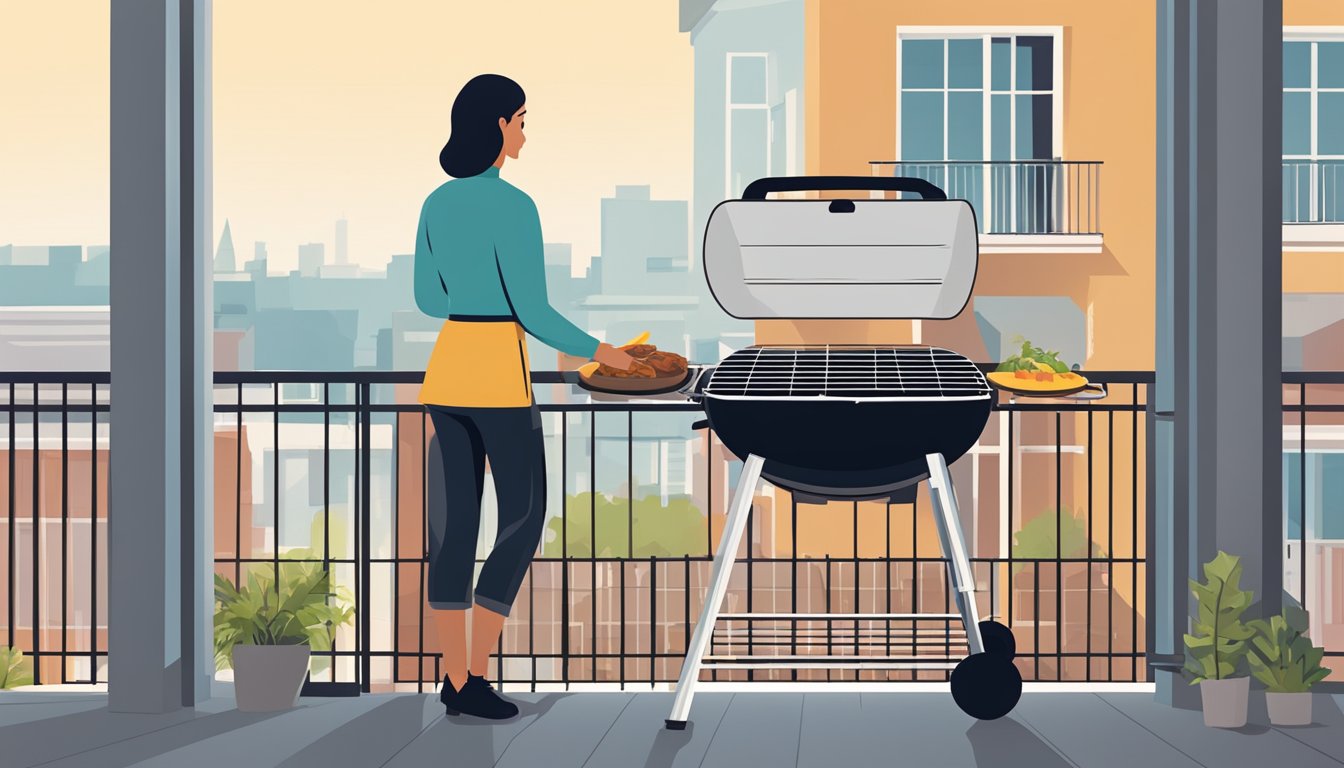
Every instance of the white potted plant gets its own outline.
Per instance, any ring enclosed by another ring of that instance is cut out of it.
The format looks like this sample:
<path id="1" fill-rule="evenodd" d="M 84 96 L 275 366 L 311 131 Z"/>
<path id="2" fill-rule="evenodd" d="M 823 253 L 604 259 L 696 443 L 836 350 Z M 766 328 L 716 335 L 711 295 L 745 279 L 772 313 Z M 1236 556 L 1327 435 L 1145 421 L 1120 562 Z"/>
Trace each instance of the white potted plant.
<path id="1" fill-rule="evenodd" d="M 1308 613 L 1297 606 L 1286 607 L 1283 614 L 1247 622 L 1256 633 L 1248 659 L 1252 674 L 1265 685 L 1268 714 L 1272 724 L 1286 726 L 1310 725 L 1312 721 L 1312 686 L 1329 675 L 1330 670 L 1321 666 L 1325 649 L 1314 645 L 1306 635 L 1309 625 Z"/>
<path id="2" fill-rule="evenodd" d="M 1194 632 L 1183 635 L 1188 653 L 1186 669 L 1200 686 L 1205 724 L 1210 727 L 1239 728 L 1246 724 L 1250 678 L 1238 672 L 1239 663 L 1248 654 L 1248 641 L 1256 634 L 1254 630 L 1242 622 L 1240 617 L 1250 605 L 1253 595 L 1239 588 L 1241 569 L 1239 558 L 1220 551 L 1215 558 L 1204 565 L 1205 583 L 1190 579 L 1190 586 L 1198 602 L 1198 617 L 1194 624 Z"/>
<path id="3" fill-rule="evenodd" d="M 240 589 L 218 574 L 215 579 L 216 608 L 214 633 L 217 669 L 233 668 L 237 709 L 245 711 L 272 711 L 294 707 L 308 670 L 310 650 L 330 650 L 333 629 L 352 620 L 352 608 L 331 599 L 339 596 L 329 586 L 328 572 L 315 563 L 281 563 L 279 585 L 268 568 L 251 571 L 247 585 Z"/>

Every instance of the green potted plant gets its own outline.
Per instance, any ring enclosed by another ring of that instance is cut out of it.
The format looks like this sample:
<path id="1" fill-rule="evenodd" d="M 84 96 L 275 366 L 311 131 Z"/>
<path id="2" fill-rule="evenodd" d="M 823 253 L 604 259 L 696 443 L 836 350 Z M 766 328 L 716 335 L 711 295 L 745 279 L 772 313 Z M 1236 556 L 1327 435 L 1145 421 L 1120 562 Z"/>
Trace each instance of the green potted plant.
<path id="1" fill-rule="evenodd" d="M 1200 684 L 1205 724 L 1210 727 L 1237 728 L 1246 724 L 1249 687 L 1249 677 L 1238 673 L 1239 664 L 1248 652 L 1248 642 L 1255 634 L 1255 630 L 1243 623 L 1240 618 L 1251 603 L 1253 593 L 1239 589 L 1241 570 L 1239 558 L 1220 551 L 1215 558 L 1204 565 L 1205 582 L 1201 583 L 1191 579 L 1190 586 L 1198 602 L 1198 617 L 1194 624 L 1194 632 L 1183 635 L 1187 653 L 1186 670 L 1193 675 L 1192 684 Z"/>
<path id="2" fill-rule="evenodd" d="M 16 647 L 0 647 L 0 691 L 33 684 L 33 671 L 32 660 L 24 655 L 22 650 Z"/>
<path id="3" fill-rule="evenodd" d="M 316 563 L 281 562 L 278 585 L 270 567 L 251 570 L 245 587 L 240 588 L 217 574 L 215 578 L 216 611 L 214 625 L 216 668 L 233 668 L 237 707 L 244 711 L 270 711 L 289 708 L 295 705 L 308 669 L 310 650 L 329 650 L 334 629 L 350 621 L 354 611 L 337 599 L 341 594 L 330 587 L 328 572 Z"/>
<path id="4" fill-rule="evenodd" d="M 1325 649 L 1314 645 L 1306 635 L 1309 625 L 1308 612 L 1291 605 L 1280 615 L 1254 620 L 1247 624 L 1256 632 L 1248 659 L 1252 674 L 1265 685 L 1268 713 L 1272 724 L 1289 726 L 1308 725 L 1312 722 L 1312 686 L 1329 675 L 1330 670 L 1321 666 Z"/>

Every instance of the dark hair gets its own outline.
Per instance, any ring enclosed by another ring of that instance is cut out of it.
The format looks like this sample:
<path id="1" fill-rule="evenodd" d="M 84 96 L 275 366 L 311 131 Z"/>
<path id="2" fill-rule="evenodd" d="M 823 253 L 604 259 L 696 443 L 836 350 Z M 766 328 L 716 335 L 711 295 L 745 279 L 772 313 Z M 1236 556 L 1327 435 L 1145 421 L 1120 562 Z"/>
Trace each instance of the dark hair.
<path id="1" fill-rule="evenodd" d="M 482 74 L 473 78 L 465 84 L 455 99 L 451 111 L 451 135 L 440 153 L 439 160 L 441 166 L 448 175 L 458 178 L 479 175 L 494 163 L 503 147 L 503 138 L 497 121 L 502 117 L 507 123 L 525 103 L 525 92 L 516 82 L 504 76 L 495 74 Z"/>

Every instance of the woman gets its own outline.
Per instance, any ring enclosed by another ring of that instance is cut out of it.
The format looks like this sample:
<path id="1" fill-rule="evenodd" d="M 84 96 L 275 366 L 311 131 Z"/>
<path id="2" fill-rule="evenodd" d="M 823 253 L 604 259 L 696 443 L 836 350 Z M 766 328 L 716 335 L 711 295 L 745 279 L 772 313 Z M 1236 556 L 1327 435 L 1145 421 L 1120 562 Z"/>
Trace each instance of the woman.
<path id="1" fill-rule="evenodd" d="M 430 193 L 421 210 L 415 251 L 414 284 L 416 303 L 428 315 L 445 318 L 430 358 L 419 395 L 432 420 L 442 457 L 446 494 L 446 508 L 429 509 L 431 543 L 428 596 L 443 647 L 446 672 L 440 697 L 449 715 L 464 713 L 495 719 L 516 716 L 518 708 L 495 692 L 484 678 L 488 660 L 537 547 L 545 515 L 545 462 L 540 416 L 532 395 L 524 332 L 561 351 L 626 370 L 633 360 L 624 352 L 598 341 L 566 320 L 547 303 L 540 218 L 530 196 L 499 178 L 505 158 L 517 158 L 524 143 L 525 94 L 517 82 L 487 73 L 471 79 L 456 97 L 451 112 L 451 134 L 438 159 L 445 172 L 454 178 Z M 472 592 L 485 458 L 489 458 L 498 500 L 498 535 Z M 472 611 L 470 647 L 466 627 L 468 610 Z"/>

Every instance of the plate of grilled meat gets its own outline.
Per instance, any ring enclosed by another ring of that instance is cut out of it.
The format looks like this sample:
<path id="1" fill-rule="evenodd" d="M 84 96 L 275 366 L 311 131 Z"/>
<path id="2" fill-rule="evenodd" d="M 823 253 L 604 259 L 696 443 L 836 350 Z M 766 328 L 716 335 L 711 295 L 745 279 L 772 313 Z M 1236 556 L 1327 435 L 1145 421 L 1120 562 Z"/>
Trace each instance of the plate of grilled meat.
<path id="1" fill-rule="evenodd" d="M 578 368 L 580 386 L 593 391 L 616 394 L 637 394 L 642 395 L 664 393 L 674 391 L 684 385 L 690 374 L 688 360 L 679 354 L 659 349 L 654 345 L 648 343 L 648 334 L 644 333 L 619 348 L 631 355 L 635 361 L 629 369 L 625 371 L 593 362 Z"/>

